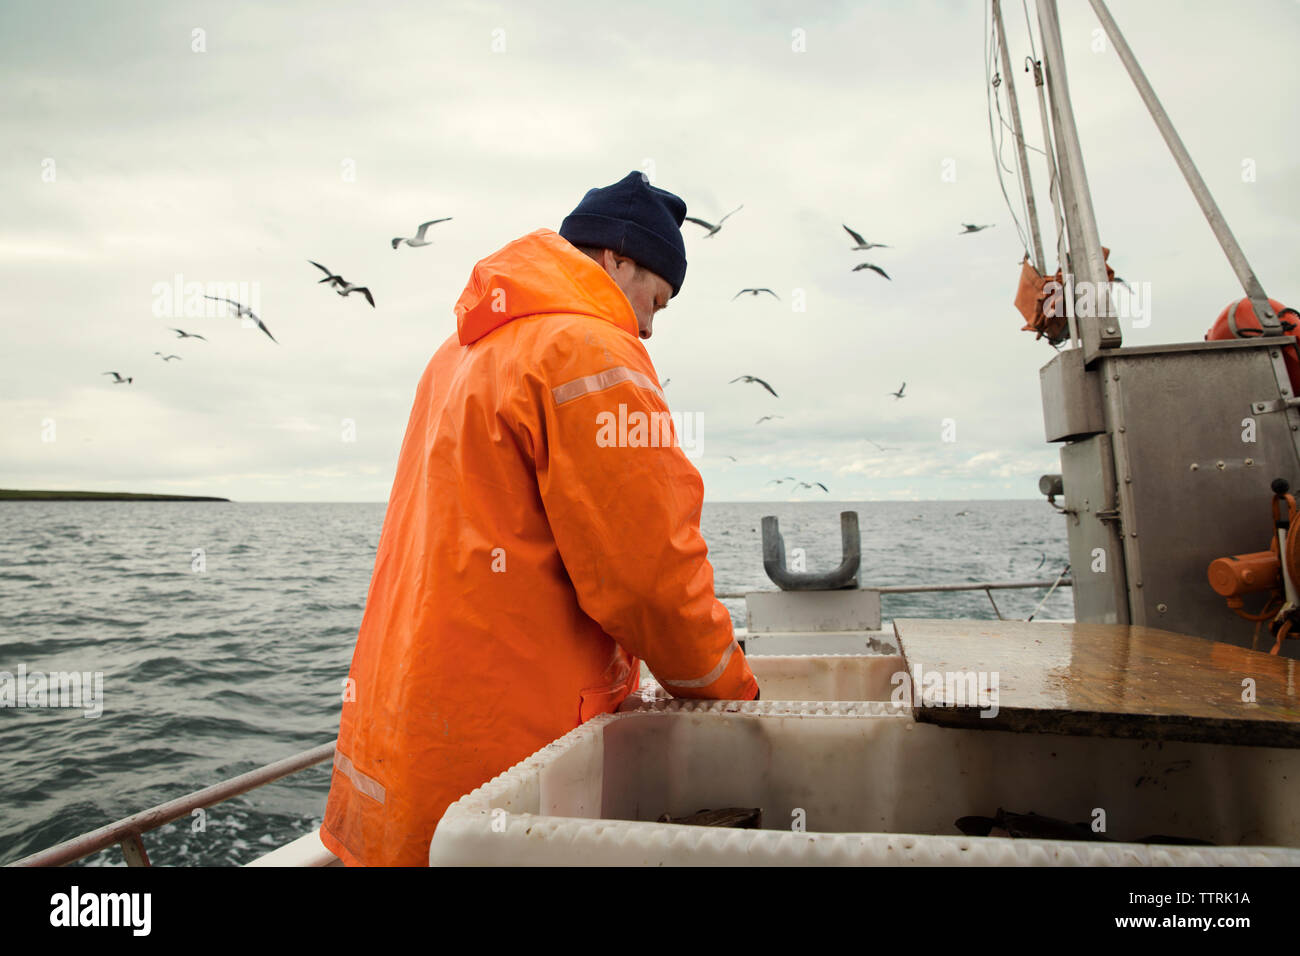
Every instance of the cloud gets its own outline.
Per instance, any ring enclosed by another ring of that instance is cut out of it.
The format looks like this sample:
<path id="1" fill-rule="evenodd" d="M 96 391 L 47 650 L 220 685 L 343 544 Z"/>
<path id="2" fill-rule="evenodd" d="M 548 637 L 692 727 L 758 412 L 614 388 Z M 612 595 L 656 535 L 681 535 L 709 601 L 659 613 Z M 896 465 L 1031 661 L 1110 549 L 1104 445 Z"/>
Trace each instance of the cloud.
<path id="1" fill-rule="evenodd" d="M 352 500 L 386 495 L 420 373 L 454 326 L 452 307 L 477 260 L 537 226 L 555 227 L 586 191 L 647 163 L 705 219 L 745 205 L 713 239 L 687 232 L 688 278 L 647 345 L 675 409 L 707 420 L 703 474 L 710 499 L 776 499 L 786 494 L 767 480 L 787 474 L 827 482 L 835 496 L 1035 496 L 1034 477 L 1056 467 L 1057 448 L 1044 444 L 1037 370 L 1053 356 L 1010 306 L 1023 249 L 997 183 L 985 110 L 982 5 L 933 0 L 907 4 L 725 7 L 666 1 L 649 16 L 600 18 L 591 4 L 397 4 L 395 15 L 308 3 L 84 7 L 74 18 L 35 0 L 12 0 L 0 7 L 0 76 L 8 101 L 0 126 L 6 207 L 0 250 L 7 371 L 0 389 L 0 484 L 218 486 L 237 498 Z M 1300 24 L 1267 8 L 1113 0 L 1112 9 L 1266 287 L 1283 299 L 1300 200 L 1290 63 Z M 1126 345 L 1197 340 L 1239 287 L 1113 52 L 1093 53 L 1094 16 L 1083 6 L 1060 14 L 1072 91 L 1102 238 L 1126 280 L 1152 283 L 1151 327 L 1124 329 Z M 160 320 L 151 313 L 152 287 L 175 276 L 258 283 L 263 317 L 281 345 L 228 319 Z M 309 257 L 373 288 L 378 309 L 318 286 Z M 455 217 L 429 248 L 392 250 L 388 239 L 443 214 Z M 1219 61 L 1223 49 L 1251 49 L 1251 68 L 1223 78 L 1194 64 Z M 1035 153 L 1033 170 L 1046 245 L 1055 244 L 1045 168 Z M 1031 80 L 1016 73 L 1030 143 L 1041 142 Z M 842 222 L 893 248 L 853 254 Z M 1016 62 L 1028 51 L 1022 12 L 1007 9 Z M 731 300 L 740 287 L 772 286 L 782 302 Z M 727 382 L 741 373 L 768 378 L 781 398 Z M 976 236 L 956 235 L 963 220 L 997 224 Z M 137 380 L 114 388 L 99 373 L 114 367 Z M 851 268 L 865 259 L 885 267 L 893 281 Z M 40 442 L 40 422 L 58 421 L 58 442 Z M 209 343 L 175 338 L 192 320 Z M 207 53 L 191 52 L 193 29 L 206 30 Z M 943 420 L 955 419 L 958 443 L 941 442 Z M 341 420 L 355 421 L 356 442 L 340 441 Z M 155 349 L 184 355 L 162 367 Z"/>

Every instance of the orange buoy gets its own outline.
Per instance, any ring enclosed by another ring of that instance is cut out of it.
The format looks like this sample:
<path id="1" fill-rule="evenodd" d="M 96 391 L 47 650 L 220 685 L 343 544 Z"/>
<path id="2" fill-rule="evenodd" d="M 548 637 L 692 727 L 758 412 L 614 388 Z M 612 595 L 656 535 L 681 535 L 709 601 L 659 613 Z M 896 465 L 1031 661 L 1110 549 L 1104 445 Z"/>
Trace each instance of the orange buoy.
<path id="1" fill-rule="evenodd" d="M 1205 336 L 1206 341 L 1256 337 L 1263 334 L 1260 322 L 1249 299 L 1239 298 L 1222 310 Z M 1300 355 L 1294 337 L 1300 336 L 1300 313 L 1278 301 L 1270 298 L 1269 303 L 1278 318 L 1286 334 L 1293 337 L 1282 351 L 1293 394 L 1300 394 Z"/>

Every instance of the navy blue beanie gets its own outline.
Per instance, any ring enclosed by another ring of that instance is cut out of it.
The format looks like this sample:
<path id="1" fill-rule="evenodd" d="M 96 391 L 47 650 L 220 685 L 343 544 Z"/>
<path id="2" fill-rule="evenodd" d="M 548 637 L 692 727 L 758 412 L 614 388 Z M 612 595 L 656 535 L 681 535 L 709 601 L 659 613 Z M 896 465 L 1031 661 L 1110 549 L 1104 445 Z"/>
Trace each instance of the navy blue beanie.
<path id="1" fill-rule="evenodd" d="M 674 296 L 679 292 L 686 273 L 685 247 L 680 228 L 686 213 L 686 204 L 680 197 L 651 185 L 641 172 L 633 171 L 620 181 L 609 186 L 589 190 L 573 212 L 563 220 L 558 234 L 574 245 L 607 248 L 660 276 L 672 286 Z"/>

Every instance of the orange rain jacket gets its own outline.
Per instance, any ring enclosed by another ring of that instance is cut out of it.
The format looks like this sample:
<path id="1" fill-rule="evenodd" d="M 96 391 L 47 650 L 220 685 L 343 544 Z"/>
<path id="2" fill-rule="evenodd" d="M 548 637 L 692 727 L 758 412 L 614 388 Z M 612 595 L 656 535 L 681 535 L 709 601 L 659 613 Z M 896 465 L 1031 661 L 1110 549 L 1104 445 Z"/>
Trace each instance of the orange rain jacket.
<path id="1" fill-rule="evenodd" d="M 595 715 L 612 712 L 639 683 L 639 657 L 675 697 L 753 700 L 759 688 L 734 637 L 729 613 L 714 595 L 713 572 L 699 527 L 704 484 L 681 448 L 652 429 L 636 429 L 637 411 L 665 423 L 668 409 L 629 302 L 607 273 L 555 232 L 541 228 L 479 262 L 457 304 L 458 331 L 439 348 L 420 379 L 392 487 L 344 701 L 331 786 L 320 838 L 348 865 L 426 865 L 434 828 L 449 804 Z M 621 447 L 618 437 L 620 416 L 629 423 Z"/>

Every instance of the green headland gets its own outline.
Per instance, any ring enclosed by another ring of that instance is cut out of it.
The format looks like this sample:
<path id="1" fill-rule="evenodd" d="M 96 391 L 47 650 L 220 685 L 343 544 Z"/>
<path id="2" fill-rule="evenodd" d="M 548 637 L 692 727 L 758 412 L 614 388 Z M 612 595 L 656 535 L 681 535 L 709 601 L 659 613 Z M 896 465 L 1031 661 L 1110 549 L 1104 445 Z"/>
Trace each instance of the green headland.
<path id="1" fill-rule="evenodd" d="M 170 501 L 230 502 L 230 499 L 220 497 L 114 492 L 65 491 L 0 489 L 0 501 Z"/>

